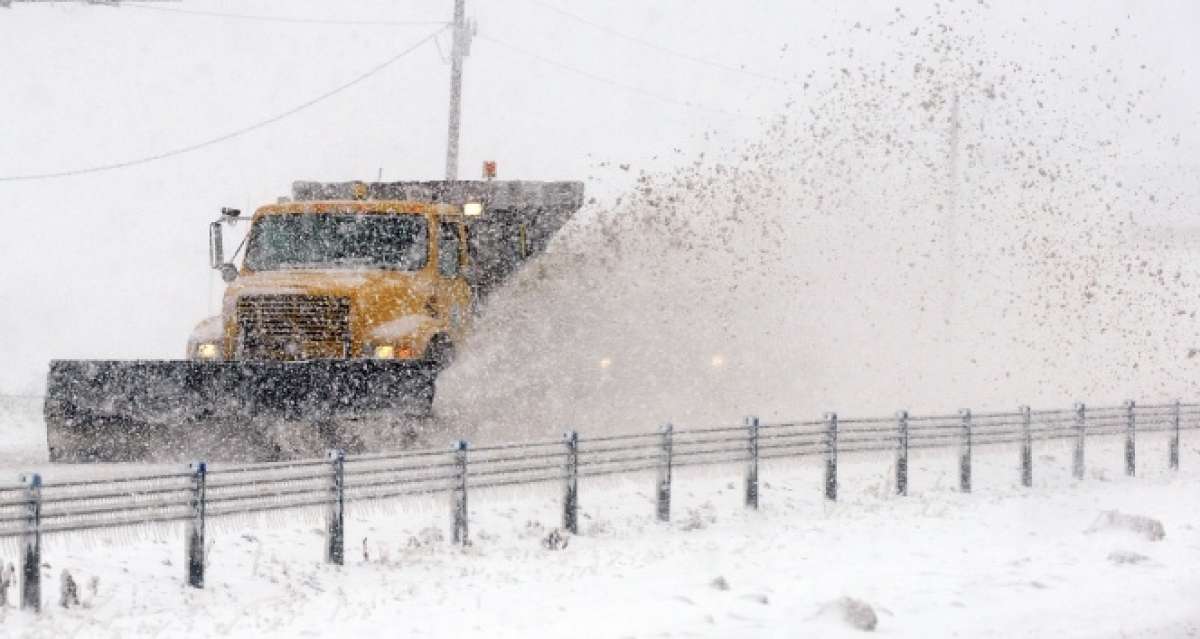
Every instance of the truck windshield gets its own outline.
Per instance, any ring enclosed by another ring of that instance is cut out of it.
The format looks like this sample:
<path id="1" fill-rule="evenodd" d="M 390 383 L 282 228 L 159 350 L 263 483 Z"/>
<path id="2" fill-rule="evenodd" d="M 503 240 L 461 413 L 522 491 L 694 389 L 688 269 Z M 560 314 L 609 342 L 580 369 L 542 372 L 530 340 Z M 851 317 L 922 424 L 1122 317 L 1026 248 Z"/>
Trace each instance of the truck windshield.
<path id="1" fill-rule="evenodd" d="M 427 258 L 427 221 L 423 216 L 406 214 L 296 214 L 292 215 L 267 215 L 255 222 L 250 234 L 245 264 L 250 270 L 261 271 L 288 269 L 369 269 L 418 270 L 425 265 Z"/>

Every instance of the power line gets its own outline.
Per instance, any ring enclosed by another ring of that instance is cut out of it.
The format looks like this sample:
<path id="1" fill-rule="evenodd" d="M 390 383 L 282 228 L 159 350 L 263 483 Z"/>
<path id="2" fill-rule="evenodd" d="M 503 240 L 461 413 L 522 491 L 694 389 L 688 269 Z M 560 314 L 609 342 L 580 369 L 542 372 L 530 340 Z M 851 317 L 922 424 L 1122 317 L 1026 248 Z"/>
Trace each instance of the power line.
<path id="1" fill-rule="evenodd" d="M 793 84 L 791 80 L 758 72 L 739 66 L 734 66 L 671 49 L 649 40 L 626 34 L 600 23 L 595 22 L 565 10 L 559 7 L 541 0 L 526 0 L 529 2 L 570 19 L 606 33 L 615 37 L 626 40 L 647 48 L 669 55 L 695 63 L 780 84 Z"/>
<path id="2" fill-rule="evenodd" d="M 412 45 L 345 83 L 287 110 L 265 119 L 217 137 L 176 149 L 134 159 L 72 170 L 4 176 L 0 176 L 0 182 L 24 181 L 68 177 L 129 167 L 148 163 L 184 154 L 227 141 L 275 123 L 296 114 L 362 82 L 383 70 L 430 41 L 447 28 L 443 26 Z"/>
<path id="3" fill-rule="evenodd" d="M 711 107 L 690 101 L 680 100 L 649 91 L 636 86 L 627 84 L 555 61 L 533 52 L 483 34 L 478 34 L 477 37 L 543 63 L 579 76 L 630 92 L 671 104 L 697 110 L 738 118 L 751 118 L 756 117 L 737 112 L 733 112 L 717 107 Z"/>
<path id="4" fill-rule="evenodd" d="M 156 6 L 141 4 L 125 3 L 120 5 L 140 9 L 204 17 L 265 22 L 300 24 L 313 24 L 355 26 L 419 26 L 442 25 L 449 24 L 445 21 L 392 21 L 307 18 L 280 16 L 237 14 Z"/>

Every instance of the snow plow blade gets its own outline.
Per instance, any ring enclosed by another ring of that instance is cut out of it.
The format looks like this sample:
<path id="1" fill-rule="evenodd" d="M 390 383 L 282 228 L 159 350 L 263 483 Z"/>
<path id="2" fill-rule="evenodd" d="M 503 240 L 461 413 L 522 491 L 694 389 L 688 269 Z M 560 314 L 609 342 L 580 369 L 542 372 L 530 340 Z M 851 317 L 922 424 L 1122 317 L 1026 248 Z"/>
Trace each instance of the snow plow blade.
<path id="1" fill-rule="evenodd" d="M 298 428 L 319 448 L 346 444 L 338 440 L 339 423 L 372 415 L 426 416 L 430 411 L 436 374 L 430 364 L 408 361 L 352 360 L 201 362 L 182 360 L 152 361 L 54 360 L 49 369 L 44 411 L 50 462 L 185 461 L 195 459 L 224 460 L 272 460 L 291 456 L 279 443 L 296 441 Z M 273 432 L 282 424 L 294 430 L 283 435 Z"/>

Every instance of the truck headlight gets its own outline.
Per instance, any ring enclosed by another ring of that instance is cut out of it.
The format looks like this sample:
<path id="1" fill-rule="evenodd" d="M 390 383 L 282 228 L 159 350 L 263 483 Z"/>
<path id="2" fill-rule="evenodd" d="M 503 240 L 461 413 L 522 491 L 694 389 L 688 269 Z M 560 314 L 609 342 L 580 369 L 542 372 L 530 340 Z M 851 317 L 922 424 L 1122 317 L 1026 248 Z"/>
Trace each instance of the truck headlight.
<path id="1" fill-rule="evenodd" d="M 374 359 L 388 360 L 397 359 L 411 359 L 416 357 L 415 351 L 412 345 L 407 343 L 403 343 L 394 345 L 390 344 L 372 346 L 366 349 Z"/>
<path id="2" fill-rule="evenodd" d="M 394 346 L 388 345 L 374 347 L 374 357 L 377 359 L 394 359 L 396 354 Z"/>
<path id="3" fill-rule="evenodd" d="M 212 360 L 218 358 L 220 353 L 218 346 L 212 343 L 203 343 L 198 345 L 197 350 L 197 355 L 199 359 Z"/>

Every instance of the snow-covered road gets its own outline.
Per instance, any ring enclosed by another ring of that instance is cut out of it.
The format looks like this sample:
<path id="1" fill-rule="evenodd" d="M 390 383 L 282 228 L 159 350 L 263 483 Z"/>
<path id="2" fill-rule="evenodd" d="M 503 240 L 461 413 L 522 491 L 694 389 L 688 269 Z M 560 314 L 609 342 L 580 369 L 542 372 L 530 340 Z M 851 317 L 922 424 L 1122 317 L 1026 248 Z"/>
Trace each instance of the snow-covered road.
<path id="1" fill-rule="evenodd" d="M 206 590 L 184 587 L 183 534 L 179 529 L 46 537 L 44 553 L 46 609 L 39 618 L 11 609 L 0 612 L 0 636 L 237 636 L 621 637 L 632 636 L 752 637 L 834 636 L 858 633 L 821 607 L 846 595 L 870 603 L 879 617 L 876 632 L 884 636 L 1055 637 L 1182 636 L 1200 634 L 1200 510 L 1194 507 L 1200 476 L 1200 451 L 1185 437 L 1181 472 L 1166 470 L 1164 439 L 1148 436 L 1139 440 L 1139 477 L 1122 476 L 1120 438 L 1089 442 L 1087 480 L 1070 480 L 1067 446 L 1038 445 L 1033 489 L 1018 487 L 1015 450 L 1002 446 L 978 452 L 973 495 L 957 493 L 954 451 L 923 452 L 913 457 L 909 497 L 893 496 L 891 457 L 882 454 L 843 458 L 841 500 L 834 505 L 821 500 L 818 460 L 772 462 L 763 466 L 762 510 L 743 510 L 739 467 L 684 469 L 676 475 L 672 524 L 654 523 L 651 474 L 582 482 L 582 531 L 562 550 L 547 550 L 542 542 L 559 519 L 559 486 L 472 492 L 470 548 L 455 548 L 445 540 L 449 509 L 444 497 L 417 499 L 366 512 L 350 504 L 346 566 L 322 564 L 322 528 L 318 513 L 226 522 L 212 531 Z M 1089 531 L 1112 510 L 1161 520 L 1167 535 L 1159 541 L 1121 528 Z M 66 568 L 80 585 L 82 608 L 59 608 L 59 577 Z"/>

